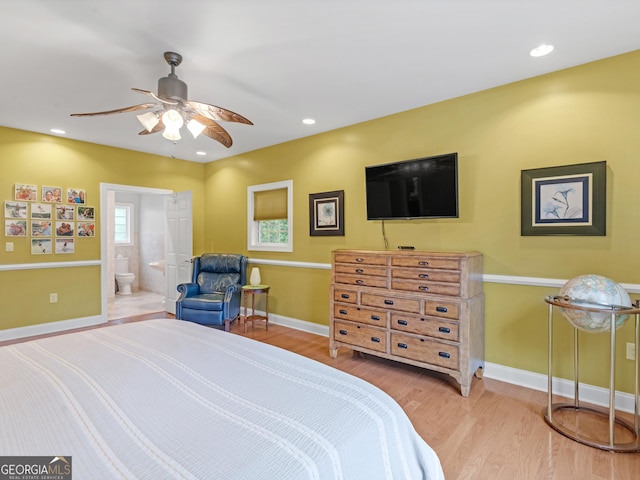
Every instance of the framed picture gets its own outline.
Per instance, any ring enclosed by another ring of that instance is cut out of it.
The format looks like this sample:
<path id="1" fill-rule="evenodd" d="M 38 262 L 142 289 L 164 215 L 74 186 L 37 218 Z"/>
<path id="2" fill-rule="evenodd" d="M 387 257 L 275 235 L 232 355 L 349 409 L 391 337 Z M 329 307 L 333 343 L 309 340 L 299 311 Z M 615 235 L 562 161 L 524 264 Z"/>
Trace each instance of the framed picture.
<path id="1" fill-rule="evenodd" d="M 77 227 L 77 237 L 95 237 L 95 223 L 91 222 L 78 222 Z"/>
<path id="2" fill-rule="evenodd" d="M 62 203 L 62 188 L 53 186 L 42 186 L 41 191 L 41 201 L 49 203 Z"/>
<path id="3" fill-rule="evenodd" d="M 84 189 L 72 188 L 67 188 L 67 204 L 85 204 L 86 199 L 85 198 L 86 193 Z"/>
<path id="4" fill-rule="evenodd" d="M 18 237 L 27 237 L 27 220 L 5 220 L 5 236 Z"/>
<path id="5" fill-rule="evenodd" d="M 74 253 L 75 249 L 74 238 L 66 238 L 62 239 L 58 238 L 55 241 L 55 254 L 65 254 Z"/>
<path id="6" fill-rule="evenodd" d="M 55 218 L 58 220 L 74 220 L 75 216 L 75 207 L 66 205 L 56 205 L 55 208 L 56 213 Z"/>
<path id="7" fill-rule="evenodd" d="M 35 238 L 31 240 L 31 254 L 35 255 L 50 254 L 52 253 L 52 240 L 49 238 L 41 238 L 35 239 Z"/>
<path id="8" fill-rule="evenodd" d="M 5 212 L 4 214 L 5 218 L 27 218 L 27 202 L 15 201 L 5 201 Z"/>
<path id="9" fill-rule="evenodd" d="M 606 161 L 597 162 L 527 170 L 521 171 L 521 236 L 565 235 L 606 236 Z"/>
<path id="10" fill-rule="evenodd" d="M 95 212 L 94 207 L 84 206 L 78 206 L 77 209 L 77 219 L 80 220 L 94 220 L 95 218 Z"/>
<path id="11" fill-rule="evenodd" d="M 33 203 L 31 207 L 31 219 L 45 219 L 50 220 L 52 217 L 52 205 L 43 203 Z"/>
<path id="12" fill-rule="evenodd" d="M 309 210 L 310 236 L 344 236 L 344 190 L 326 192 L 309 195 Z"/>
<path id="13" fill-rule="evenodd" d="M 28 184 L 15 184 L 14 195 L 14 200 L 33 201 L 37 201 L 37 186 Z"/>
<path id="14" fill-rule="evenodd" d="M 56 221 L 55 228 L 55 233 L 57 237 L 74 237 L 74 222 L 67 223 L 67 222 Z"/>
<path id="15" fill-rule="evenodd" d="M 52 229 L 51 222 L 47 220 L 42 221 L 31 221 L 31 237 L 52 237 Z"/>

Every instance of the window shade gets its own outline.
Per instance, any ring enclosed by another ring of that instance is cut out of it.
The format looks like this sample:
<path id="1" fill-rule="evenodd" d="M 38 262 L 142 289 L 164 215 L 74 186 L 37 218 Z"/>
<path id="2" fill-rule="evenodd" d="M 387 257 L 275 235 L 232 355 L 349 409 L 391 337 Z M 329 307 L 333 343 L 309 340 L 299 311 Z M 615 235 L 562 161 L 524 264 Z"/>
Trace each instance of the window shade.
<path id="1" fill-rule="evenodd" d="M 258 191 L 254 193 L 254 221 L 288 219 L 288 208 L 287 188 L 281 188 L 281 189 Z"/>

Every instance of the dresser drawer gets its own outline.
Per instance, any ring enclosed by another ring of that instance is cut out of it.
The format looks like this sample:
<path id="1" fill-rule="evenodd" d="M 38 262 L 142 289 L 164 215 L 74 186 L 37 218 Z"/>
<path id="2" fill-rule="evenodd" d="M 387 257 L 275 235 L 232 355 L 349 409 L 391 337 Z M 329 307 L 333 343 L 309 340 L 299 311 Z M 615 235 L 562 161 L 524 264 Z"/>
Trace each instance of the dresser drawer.
<path id="1" fill-rule="evenodd" d="M 345 252 L 343 253 L 336 253 L 334 257 L 334 263 L 350 263 L 372 265 L 387 265 L 387 259 L 385 256 L 373 254 L 354 252 Z"/>
<path id="2" fill-rule="evenodd" d="M 388 316 L 387 312 L 363 308 L 350 305 L 344 305 L 334 304 L 334 318 L 371 324 L 381 326 L 379 327 L 387 328 L 388 324 L 387 320 Z"/>
<path id="3" fill-rule="evenodd" d="M 421 269 L 415 268 L 391 268 L 392 279 L 405 279 L 419 281 L 423 281 L 427 280 L 430 281 L 456 283 L 460 283 L 461 275 L 460 271 L 439 270 L 422 268 Z"/>
<path id="4" fill-rule="evenodd" d="M 437 257 L 408 255 L 406 256 L 396 256 L 391 258 L 391 266 L 438 269 L 455 270 L 460 270 L 460 259 L 454 258 L 441 258 Z"/>
<path id="5" fill-rule="evenodd" d="M 358 346 L 381 352 L 386 352 L 387 348 L 387 331 L 373 327 L 361 325 L 355 323 L 338 321 L 334 321 L 334 339 L 340 342 L 347 343 L 351 345 Z"/>
<path id="6" fill-rule="evenodd" d="M 459 304 L 455 303 L 444 302 L 428 300 L 425 300 L 425 314 L 444 318 L 455 319 L 459 319 L 460 312 L 460 308 Z"/>
<path id="7" fill-rule="evenodd" d="M 398 280 L 392 280 L 391 284 L 391 288 L 395 290 L 401 290 L 413 292 L 438 294 L 443 295 L 460 296 L 461 289 L 460 288 L 460 284 L 426 281 Z"/>
<path id="8" fill-rule="evenodd" d="M 403 311 L 407 312 L 420 313 L 420 300 L 416 299 L 398 297 L 394 295 L 380 295 L 365 293 L 361 293 L 361 304 L 376 307 L 387 309 Z"/>
<path id="9" fill-rule="evenodd" d="M 349 290 L 336 288 L 333 295 L 334 297 L 334 301 L 349 303 L 357 303 L 357 291 L 353 290 Z"/>
<path id="10" fill-rule="evenodd" d="M 387 279 L 386 277 L 364 276 L 353 275 L 343 274 L 335 274 L 335 282 L 341 284 L 364 286 L 383 288 L 387 288 Z"/>
<path id="11" fill-rule="evenodd" d="M 387 276 L 388 269 L 384 266 L 377 266 L 350 264 L 335 264 L 334 269 L 336 273 L 344 274 L 359 275 L 367 275 L 385 277 Z"/>
<path id="12" fill-rule="evenodd" d="M 458 347 L 429 339 L 411 336 L 398 333 L 391 333 L 391 354 L 423 362 L 448 368 L 455 370 L 459 370 L 459 351 Z"/>
<path id="13" fill-rule="evenodd" d="M 397 330 L 423 335 L 427 335 L 431 337 L 444 339 L 452 341 L 459 341 L 459 327 L 458 323 L 443 320 L 435 317 L 407 315 L 400 313 L 391 313 L 391 328 Z"/>

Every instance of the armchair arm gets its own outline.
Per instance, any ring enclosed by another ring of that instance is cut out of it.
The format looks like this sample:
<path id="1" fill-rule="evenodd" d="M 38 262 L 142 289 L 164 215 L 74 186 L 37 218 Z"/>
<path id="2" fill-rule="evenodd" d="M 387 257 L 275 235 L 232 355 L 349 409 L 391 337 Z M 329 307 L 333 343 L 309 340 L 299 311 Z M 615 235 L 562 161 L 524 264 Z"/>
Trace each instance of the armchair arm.
<path id="1" fill-rule="evenodd" d="M 233 296 L 233 295 L 239 291 L 238 285 L 236 284 L 232 284 L 227 286 L 224 299 L 224 302 L 228 304 L 230 303 Z"/>
<path id="2" fill-rule="evenodd" d="M 182 283 L 177 286 L 177 291 L 181 293 L 177 301 L 180 301 L 187 297 L 193 296 L 199 294 L 199 287 L 197 283 Z"/>

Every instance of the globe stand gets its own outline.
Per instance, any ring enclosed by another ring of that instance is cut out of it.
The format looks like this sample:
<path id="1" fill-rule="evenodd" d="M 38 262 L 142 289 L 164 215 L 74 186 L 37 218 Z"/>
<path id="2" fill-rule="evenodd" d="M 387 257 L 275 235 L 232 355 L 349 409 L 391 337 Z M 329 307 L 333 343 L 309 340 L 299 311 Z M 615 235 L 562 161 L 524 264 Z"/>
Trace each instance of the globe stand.
<path id="1" fill-rule="evenodd" d="M 616 416 L 615 409 L 615 360 L 616 316 L 621 315 L 635 315 L 635 351 L 638 352 L 639 332 L 640 300 L 631 307 L 612 305 L 596 305 L 564 296 L 549 296 L 544 299 L 549 305 L 548 335 L 549 343 L 548 374 L 548 405 L 543 411 L 545 420 L 553 429 L 573 440 L 592 447 L 615 452 L 640 452 L 639 411 L 640 407 L 638 382 L 639 356 L 635 358 L 634 400 L 634 425 Z M 602 408 L 580 405 L 579 394 L 578 353 L 578 330 L 574 325 L 574 403 L 552 403 L 553 371 L 553 306 L 590 312 L 610 314 L 610 361 L 609 384 L 609 407 L 608 411 Z M 571 410 L 577 412 L 584 412 L 609 419 L 609 443 L 601 443 L 561 423 L 554 418 L 554 414 L 564 410 Z M 631 433 L 633 440 L 625 443 L 615 441 L 615 429 L 616 423 Z"/>

